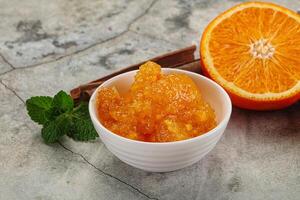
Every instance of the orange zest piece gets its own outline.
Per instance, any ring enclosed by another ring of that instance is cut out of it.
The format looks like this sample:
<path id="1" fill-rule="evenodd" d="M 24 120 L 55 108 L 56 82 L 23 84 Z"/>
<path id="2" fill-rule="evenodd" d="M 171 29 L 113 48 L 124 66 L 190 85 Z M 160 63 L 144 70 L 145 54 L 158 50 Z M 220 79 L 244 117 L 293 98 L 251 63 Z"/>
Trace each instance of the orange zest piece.
<path id="1" fill-rule="evenodd" d="M 224 12 L 211 22 L 205 30 L 202 37 L 200 50 L 204 73 L 210 77 L 224 88 L 230 95 L 234 105 L 247 109 L 262 110 L 268 110 L 284 108 L 292 104 L 300 99 L 300 15 L 286 8 L 271 3 L 255 2 L 249 2 L 240 4 Z"/>

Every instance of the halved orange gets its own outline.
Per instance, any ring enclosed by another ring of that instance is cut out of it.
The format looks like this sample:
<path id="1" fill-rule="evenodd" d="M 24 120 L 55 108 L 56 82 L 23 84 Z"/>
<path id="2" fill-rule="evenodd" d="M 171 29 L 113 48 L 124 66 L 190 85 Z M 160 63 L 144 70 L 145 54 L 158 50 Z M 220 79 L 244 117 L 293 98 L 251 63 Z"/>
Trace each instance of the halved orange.
<path id="1" fill-rule="evenodd" d="M 300 15 L 286 8 L 271 3 L 255 2 L 246 2 L 238 5 L 226 11 L 213 20 L 204 31 L 201 41 L 200 48 L 201 59 L 204 73 L 225 88 L 231 97 L 234 105 L 244 108 L 258 110 L 268 110 L 284 108 L 292 104 L 300 99 Z"/>

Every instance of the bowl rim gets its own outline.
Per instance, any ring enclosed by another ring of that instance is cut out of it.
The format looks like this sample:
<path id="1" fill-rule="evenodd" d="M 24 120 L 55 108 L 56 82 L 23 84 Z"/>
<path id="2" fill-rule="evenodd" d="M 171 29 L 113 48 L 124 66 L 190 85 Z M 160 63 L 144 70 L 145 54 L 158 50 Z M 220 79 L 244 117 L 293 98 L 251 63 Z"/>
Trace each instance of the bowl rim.
<path id="1" fill-rule="evenodd" d="M 169 68 L 162 68 L 162 72 L 168 71 L 175 72 L 183 73 L 189 75 L 196 75 L 197 78 L 203 79 L 211 84 L 215 86 L 222 95 L 224 97 L 227 110 L 224 117 L 215 128 L 211 129 L 211 130 L 200 135 L 195 137 L 183 140 L 168 142 L 148 142 L 130 139 L 118 135 L 118 134 L 114 133 L 102 125 L 102 124 L 96 115 L 95 108 L 95 106 L 93 102 L 96 96 L 99 89 L 103 87 L 104 87 L 117 79 L 121 77 L 132 73 L 135 73 L 139 70 L 134 70 L 120 74 L 105 81 L 99 86 L 97 87 L 90 98 L 89 103 L 89 113 L 92 120 L 93 121 L 102 129 L 103 129 L 113 137 L 114 137 L 119 140 L 121 140 L 125 142 L 137 144 L 142 145 L 150 145 L 163 146 L 168 145 L 168 146 L 180 144 L 187 143 L 206 138 L 217 132 L 218 132 L 225 126 L 226 126 L 230 118 L 232 110 L 232 103 L 230 98 L 227 92 L 218 84 L 212 80 L 202 75 L 197 73 L 179 69 Z"/>

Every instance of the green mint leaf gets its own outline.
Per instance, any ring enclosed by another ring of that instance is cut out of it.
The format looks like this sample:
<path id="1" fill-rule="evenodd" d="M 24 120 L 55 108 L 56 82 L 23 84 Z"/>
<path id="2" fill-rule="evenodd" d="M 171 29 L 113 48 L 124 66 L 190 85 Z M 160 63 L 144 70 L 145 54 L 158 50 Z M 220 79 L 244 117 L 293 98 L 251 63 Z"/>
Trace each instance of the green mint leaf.
<path id="1" fill-rule="evenodd" d="M 64 91 L 60 91 L 55 95 L 53 99 L 53 103 L 52 104 L 56 111 L 59 111 L 57 112 L 62 113 L 67 112 L 72 110 L 74 106 L 74 104 L 73 100 L 70 95 L 69 95 L 65 92 Z"/>
<path id="2" fill-rule="evenodd" d="M 83 141 L 93 140 L 99 137 L 97 132 L 95 130 L 89 115 L 88 106 L 88 104 L 83 102 L 77 107 L 73 110 L 72 117 L 72 127 L 70 133 L 69 132 L 68 136 L 76 140 Z"/>
<path id="3" fill-rule="evenodd" d="M 43 125 L 41 133 L 45 143 L 51 143 L 55 142 L 62 136 L 66 134 L 75 140 L 82 141 L 94 140 L 99 137 L 93 126 L 92 122 L 89 115 L 88 107 L 88 103 L 82 103 L 78 106 L 74 108 L 74 103 L 71 97 L 64 91 L 60 91 L 53 97 L 44 96 L 32 97 L 26 101 L 26 105 L 28 113 L 32 120 L 38 123 Z"/>
<path id="4" fill-rule="evenodd" d="M 74 108 L 73 112 L 76 116 L 89 118 L 90 119 L 89 113 L 88 104 L 87 102 L 82 102 L 75 108 Z"/>
<path id="5" fill-rule="evenodd" d="M 51 108 L 52 103 L 53 99 L 52 97 L 44 96 L 35 96 L 37 97 L 32 97 L 26 101 L 26 106 L 28 113 L 28 114 L 31 118 L 31 119 L 39 124 L 43 125 L 47 123 L 48 122 L 50 117 L 50 113 L 48 112 Z"/>
<path id="6" fill-rule="evenodd" d="M 72 130 L 70 135 L 67 136 L 69 136 L 75 140 L 82 141 L 94 140 L 98 137 L 99 137 L 96 131 L 95 130 L 93 125 L 90 119 L 87 119 L 83 118 L 81 119 L 74 119 L 73 124 Z"/>
<path id="7" fill-rule="evenodd" d="M 64 135 L 69 131 L 70 131 L 71 126 L 71 122 L 69 117 L 65 114 L 61 114 L 63 115 L 58 116 L 55 120 L 51 121 L 44 125 L 41 132 L 43 138 L 46 143 L 53 143 L 57 141 L 60 137 Z"/>

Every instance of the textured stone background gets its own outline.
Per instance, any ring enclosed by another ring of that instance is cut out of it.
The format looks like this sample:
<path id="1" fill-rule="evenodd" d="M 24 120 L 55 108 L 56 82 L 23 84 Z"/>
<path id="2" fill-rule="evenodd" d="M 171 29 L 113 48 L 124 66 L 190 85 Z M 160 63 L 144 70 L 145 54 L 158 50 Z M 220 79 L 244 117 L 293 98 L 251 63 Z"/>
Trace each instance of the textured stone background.
<path id="1" fill-rule="evenodd" d="M 120 1 L 40 0 L 0 0 L 0 156 L 0 199 L 34 199 L 38 200 L 71 199 L 193 199 L 201 200 L 212 199 L 226 200 L 231 199 L 300 199 L 300 103 L 282 111 L 268 112 L 259 112 L 247 111 L 234 108 L 230 122 L 224 136 L 213 151 L 198 163 L 182 170 L 169 173 L 150 173 L 135 169 L 121 162 L 106 149 L 100 140 L 90 143 L 78 143 L 64 137 L 59 144 L 45 145 L 40 136 L 40 126 L 34 124 L 25 113 L 24 101 L 29 97 L 35 95 L 52 95 L 61 89 L 68 90 L 78 85 L 106 74 L 113 70 L 135 63 L 165 52 L 199 42 L 200 35 L 207 23 L 219 13 L 241 1 L 235 0 L 200 0 L 196 1 L 184 0 L 135 0 Z M 276 0 L 276 2 L 295 10 L 300 8 L 300 0 Z"/>

